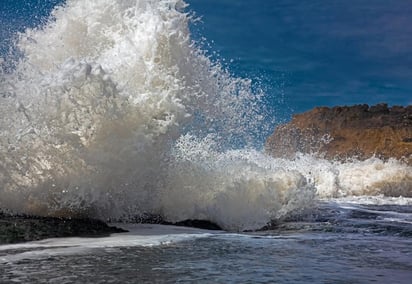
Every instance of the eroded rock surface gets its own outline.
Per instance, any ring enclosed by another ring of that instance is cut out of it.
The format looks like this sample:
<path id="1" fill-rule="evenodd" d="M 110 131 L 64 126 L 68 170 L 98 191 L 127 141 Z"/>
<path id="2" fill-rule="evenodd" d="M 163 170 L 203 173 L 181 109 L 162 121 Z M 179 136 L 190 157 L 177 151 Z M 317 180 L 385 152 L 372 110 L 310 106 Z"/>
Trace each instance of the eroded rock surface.
<path id="1" fill-rule="evenodd" d="M 35 216 L 21 214 L 19 215 L 4 213 L 0 208 L 0 245 L 5 244 L 17 243 L 40 240 L 48 238 L 69 237 L 104 237 L 114 233 L 128 232 L 125 230 L 117 227 L 111 226 L 100 220 L 85 218 L 67 218 Z M 185 220 L 177 222 L 168 222 L 158 215 L 145 214 L 129 222 L 134 223 L 157 224 L 191 227 L 212 230 L 223 230 L 216 224 L 206 220 Z"/>
<path id="2" fill-rule="evenodd" d="M 72 218 L 40 217 L 34 216 L 5 214 L 0 211 L 0 244 L 17 243 L 21 242 L 39 240 L 47 238 L 66 237 L 98 237 L 107 236 L 113 233 L 116 233 L 127 232 L 120 228 L 109 226 L 105 223 L 99 220 L 80 218 L 82 219 Z"/>
<path id="3" fill-rule="evenodd" d="M 373 106 L 361 105 L 327 108 L 329 107 L 318 107 L 310 111 L 294 116 L 291 122 L 277 127 L 272 135 L 268 139 L 266 145 L 266 151 L 276 157 L 293 158 L 297 152 L 314 154 L 329 159 L 345 160 L 349 158 L 356 158 L 362 160 L 375 156 L 383 159 L 394 158 L 401 160 L 411 165 L 412 161 L 412 104 L 406 107 L 398 106 L 388 107 L 386 103 Z"/>

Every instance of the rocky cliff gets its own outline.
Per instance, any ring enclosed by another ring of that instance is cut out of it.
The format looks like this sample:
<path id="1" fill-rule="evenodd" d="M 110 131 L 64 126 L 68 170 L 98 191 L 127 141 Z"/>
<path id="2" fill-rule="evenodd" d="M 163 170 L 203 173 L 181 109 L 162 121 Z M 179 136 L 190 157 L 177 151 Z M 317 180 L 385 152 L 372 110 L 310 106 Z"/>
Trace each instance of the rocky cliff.
<path id="1" fill-rule="evenodd" d="M 298 152 L 314 154 L 329 159 L 345 160 L 349 158 L 356 158 L 362 160 L 374 156 L 384 159 L 393 158 L 400 159 L 411 165 L 412 161 L 412 105 L 405 107 L 398 106 L 388 107 L 386 103 L 373 106 L 366 105 L 361 105 L 327 108 L 329 107 L 318 107 L 310 111 L 293 116 L 291 122 L 277 127 L 266 143 L 266 151 L 276 157 L 284 157 L 291 158 Z"/>

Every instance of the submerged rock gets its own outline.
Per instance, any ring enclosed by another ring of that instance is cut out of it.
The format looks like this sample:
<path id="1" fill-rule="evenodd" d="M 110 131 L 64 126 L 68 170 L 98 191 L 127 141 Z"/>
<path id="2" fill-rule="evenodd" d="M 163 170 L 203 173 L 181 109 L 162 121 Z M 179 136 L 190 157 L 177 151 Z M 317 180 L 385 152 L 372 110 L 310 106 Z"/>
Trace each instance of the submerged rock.
<path id="1" fill-rule="evenodd" d="M 208 230 L 223 230 L 220 226 L 213 222 L 208 220 L 188 219 L 175 222 L 167 221 L 160 215 L 145 213 L 129 220 L 133 223 L 155 224 L 179 226 L 196 228 Z"/>
<path id="2" fill-rule="evenodd" d="M 190 227 L 208 230 L 223 230 L 220 226 L 212 222 L 207 220 L 206 220 L 189 219 L 185 220 L 177 222 L 163 222 L 162 224 L 168 225 L 181 226 L 186 227 Z"/>
<path id="3" fill-rule="evenodd" d="M 275 157 L 292 158 L 298 153 L 314 154 L 324 158 L 342 160 L 355 158 L 362 160 L 375 156 L 382 159 L 396 158 L 412 165 L 412 104 L 406 107 L 398 106 L 388 107 L 386 103 L 371 106 L 361 105 L 327 108 L 329 107 L 317 107 L 310 111 L 300 114 L 294 115 L 291 122 L 278 126 L 266 142 L 266 151 Z"/>
<path id="4" fill-rule="evenodd" d="M 107 236 L 112 233 L 117 233 L 126 232 L 125 230 L 118 228 L 109 226 L 102 221 L 98 220 L 82 218 L 83 219 L 69 218 L 43 217 L 20 215 L 15 215 L 3 213 L 0 212 L 0 244 L 5 244 L 39 240 L 47 238 L 64 237 L 98 237 Z"/>

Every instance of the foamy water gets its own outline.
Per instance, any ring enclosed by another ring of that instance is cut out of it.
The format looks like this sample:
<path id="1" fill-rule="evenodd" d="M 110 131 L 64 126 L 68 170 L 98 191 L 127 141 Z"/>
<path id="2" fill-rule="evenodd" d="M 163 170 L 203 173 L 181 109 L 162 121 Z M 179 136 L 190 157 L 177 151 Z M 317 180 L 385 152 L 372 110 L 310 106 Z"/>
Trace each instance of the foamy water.
<path id="1" fill-rule="evenodd" d="M 387 195 L 391 196 L 410 195 L 412 180 L 412 169 L 397 161 L 383 162 L 377 159 L 343 163 L 331 162 L 303 155 L 292 161 L 271 158 L 255 147 L 263 143 L 262 133 L 273 127 L 274 118 L 268 116 L 262 100 L 266 94 L 252 87 L 250 79 L 236 78 L 218 62 L 212 60 L 190 36 L 189 25 L 194 20 L 183 1 L 150 1 L 68 0 L 64 6 L 56 7 L 48 23 L 20 34 L 17 44 L 21 56 L 12 73 L 1 73 L 0 88 L 0 132 L 0 208 L 42 215 L 85 215 L 98 218 L 125 219 L 144 213 L 161 214 L 166 220 L 201 219 L 210 220 L 229 230 L 257 229 L 270 221 L 284 218 L 292 214 L 302 214 L 319 198 Z"/>
<path id="2" fill-rule="evenodd" d="M 115 224 L 128 230 L 128 233 L 117 234 L 113 234 L 109 237 L 97 238 L 80 238 L 76 237 L 70 238 L 61 238 L 49 239 L 20 244 L 4 245 L 0 246 L 0 263 L 11 263 L 23 260 L 47 259 L 54 256 L 91 254 L 95 250 L 103 249 L 105 250 L 116 249 L 124 247 L 147 247 L 162 246 L 198 238 L 206 238 L 213 235 L 211 231 L 197 229 L 169 226 L 133 224 L 135 225 Z M 14 253 L 3 254 L 11 251 Z"/>

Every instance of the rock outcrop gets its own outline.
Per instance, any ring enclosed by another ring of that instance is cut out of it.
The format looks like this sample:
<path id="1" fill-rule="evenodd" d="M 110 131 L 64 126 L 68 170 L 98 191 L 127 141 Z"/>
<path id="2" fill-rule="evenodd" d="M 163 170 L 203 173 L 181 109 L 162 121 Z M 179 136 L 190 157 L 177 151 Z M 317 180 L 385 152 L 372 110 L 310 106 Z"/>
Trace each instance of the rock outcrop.
<path id="1" fill-rule="evenodd" d="M 114 233 L 128 232 L 125 230 L 117 227 L 111 226 L 100 220 L 85 218 L 73 218 L 33 216 L 30 215 L 5 213 L 0 209 L 0 245 L 5 244 L 17 243 L 40 240 L 48 238 L 69 237 L 104 237 Z M 205 220 L 185 220 L 177 222 L 170 222 L 166 221 L 158 215 L 145 214 L 134 220 L 129 220 L 133 223 L 158 224 L 190 227 L 211 230 L 222 230 L 222 228 L 212 222 Z"/>
<path id="2" fill-rule="evenodd" d="M 36 216 L 20 215 L 13 215 L 0 212 L 0 245 L 4 244 L 15 243 L 45 239 L 45 238 L 68 237 L 98 237 L 107 236 L 113 233 L 121 233 L 126 231 L 120 228 L 109 226 L 105 223 L 99 220 L 80 218 L 82 219 L 72 218 L 40 217 Z"/>
<path id="3" fill-rule="evenodd" d="M 266 151 L 276 157 L 293 158 L 297 152 L 314 154 L 324 158 L 342 160 L 354 158 L 362 160 L 375 156 L 384 159 L 395 158 L 412 165 L 412 104 L 406 107 L 398 106 L 389 107 L 385 104 L 380 104 L 370 107 L 366 105 L 361 105 L 327 108 L 329 107 L 318 107 L 310 111 L 293 116 L 292 121 L 286 124 L 278 126 L 266 142 Z"/>

